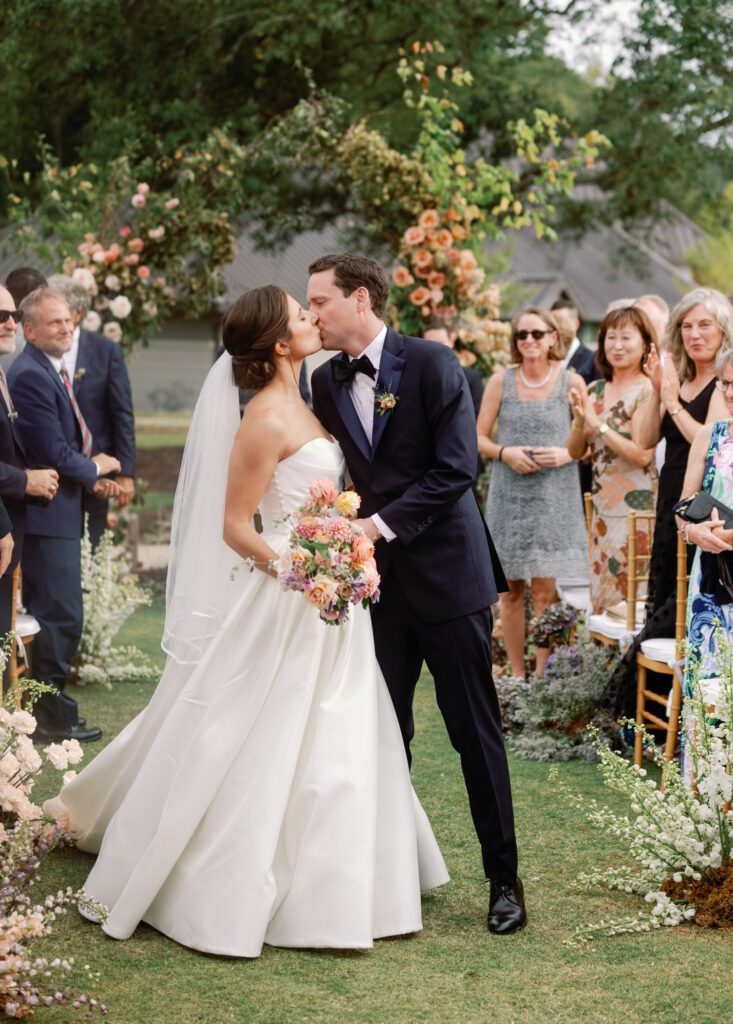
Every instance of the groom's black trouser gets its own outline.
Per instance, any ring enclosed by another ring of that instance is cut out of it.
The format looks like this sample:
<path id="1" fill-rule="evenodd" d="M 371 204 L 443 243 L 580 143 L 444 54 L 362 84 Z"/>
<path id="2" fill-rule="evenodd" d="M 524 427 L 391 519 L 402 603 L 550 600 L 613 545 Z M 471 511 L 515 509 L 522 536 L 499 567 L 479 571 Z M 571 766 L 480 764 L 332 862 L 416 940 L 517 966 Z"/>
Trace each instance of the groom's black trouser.
<path id="1" fill-rule="evenodd" d="M 424 622 L 411 611 L 393 574 L 387 574 L 381 589 L 381 599 L 372 609 L 376 654 L 394 705 L 409 760 L 414 727 L 412 707 L 415 690 L 424 659 L 435 681 L 436 696 L 452 745 L 459 753 L 474 824 L 481 846 L 486 877 L 513 882 L 517 872 L 517 851 L 509 774 L 500 721 L 500 712 L 492 675 L 491 646 L 492 617 L 490 608 L 446 622 Z"/>

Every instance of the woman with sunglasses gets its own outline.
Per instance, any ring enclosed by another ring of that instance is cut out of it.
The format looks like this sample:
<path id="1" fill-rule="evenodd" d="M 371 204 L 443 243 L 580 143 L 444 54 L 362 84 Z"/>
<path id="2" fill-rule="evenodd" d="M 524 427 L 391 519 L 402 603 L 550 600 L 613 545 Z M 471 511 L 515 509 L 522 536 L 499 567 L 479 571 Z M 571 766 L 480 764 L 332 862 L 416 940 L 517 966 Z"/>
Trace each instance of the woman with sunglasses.
<path id="1" fill-rule="evenodd" d="M 589 450 L 592 460 L 593 480 L 591 489 L 593 504 L 591 543 L 591 601 L 593 613 L 599 613 L 627 598 L 628 511 L 654 511 L 657 487 L 654 447 L 646 449 L 632 438 L 632 419 L 650 395 L 651 385 L 643 369 L 653 345 L 653 330 L 645 312 L 635 307 L 624 307 L 608 312 L 600 326 L 596 362 L 603 376 L 585 389 L 572 389 L 573 423 L 567 443 L 572 458 L 582 458 Z"/>
<path id="2" fill-rule="evenodd" d="M 537 615 L 556 599 L 555 577 L 587 575 L 588 557 L 578 474 L 565 443 L 571 419 L 568 395 L 570 389 L 585 389 L 581 376 L 562 367 L 557 322 L 552 314 L 538 307 L 527 307 L 513 319 L 511 338 L 512 365 L 493 374 L 486 387 L 478 420 L 479 453 L 493 461 L 486 516 L 511 589 L 500 597 L 502 631 L 513 676 L 525 676 L 525 581 L 530 580 L 533 609 Z M 542 674 L 549 650 L 545 648 L 536 649 L 536 673 Z M 491 435 L 498 420 L 496 441 Z"/>

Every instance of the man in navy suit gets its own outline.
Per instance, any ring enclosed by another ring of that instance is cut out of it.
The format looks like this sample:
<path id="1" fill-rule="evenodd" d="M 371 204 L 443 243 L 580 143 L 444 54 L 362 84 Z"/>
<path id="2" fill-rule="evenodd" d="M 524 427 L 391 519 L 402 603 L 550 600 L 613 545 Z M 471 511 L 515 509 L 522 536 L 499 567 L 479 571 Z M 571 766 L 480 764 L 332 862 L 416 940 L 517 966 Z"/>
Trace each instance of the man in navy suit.
<path id="1" fill-rule="evenodd" d="M 454 354 L 442 345 L 399 335 L 383 323 L 389 285 L 384 271 L 371 259 L 346 254 L 322 257 L 309 267 L 308 301 L 319 322 L 324 348 L 342 353 L 316 370 L 312 379 L 314 412 L 342 446 L 353 482 L 362 500 L 360 525 L 374 542 L 381 579 L 381 600 L 372 609 L 376 654 L 393 701 L 409 760 L 414 726 L 412 703 L 423 659 L 434 678 L 437 700 L 453 746 L 459 752 L 473 820 L 481 846 L 485 874 L 491 881 L 488 927 L 494 934 L 509 934 L 527 923 L 522 886 L 517 874 L 517 853 L 510 784 L 491 663 L 492 605 L 506 582 L 472 489 L 478 459 L 474 410 L 462 370 Z"/>
<path id="2" fill-rule="evenodd" d="M 12 555 L 5 568 L 0 557 L 0 636 L 4 636 L 10 629 L 12 609 L 12 574 L 22 555 L 24 531 L 25 503 L 27 499 L 46 502 L 53 498 L 58 488 L 58 475 L 54 469 L 31 470 L 26 468 L 28 461 L 24 446 L 15 422 L 17 416 L 10 397 L 4 370 L 0 367 L 0 492 L 3 513 L 0 517 L 0 544 L 10 536 L 12 546 Z M 16 309 L 12 296 L 8 290 L 0 285 L 0 355 L 12 352 L 15 344 L 16 331 L 22 320 L 22 313 Z"/>
<path id="3" fill-rule="evenodd" d="M 44 741 L 74 738 L 85 742 L 101 737 L 101 729 L 80 724 L 76 702 L 64 690 L 84 624 L 80 564 L 83 489 L 90 490 L 102 499 L 116 495 L 117 487 L 113 481 L 104 479 L 105 474 L 119 472 L 119 460 L 104 453 L 92 456 L 93 438 L 74 400 L 70 379 L 61 359 L 72 345 L 73 327 L 70 313 L 63 297 L 47 288 L 39 288 L 23 299 L 22 307 L 26 346 L 11 367 L 8 379 L 11 395 L 18 414 L 17 425 L 31 464 L 54 468 L 60 476 L 59 490 L 50 506 L 26 508 L 23 568 L 26 601 L 30 610 L 42 627 L 34 646 L 34 675 L 57 692 L 43 695 L 34 707 L 38 725 L 34 738 Z"/>
<path id="4" fill-rule="evenodd" d="M 71 349 L 63 358 L 73 384 L 74 395 L 93 437 L 93 454 L 105 452 L 117 458 L 122 468 L 115 481 L 119 489 L 117 500 L 121 508 L 135 498 L 135 427 L 131 386 L 123 352 L 120 346 L 103 335 L 87 330 L 80 326 L 90 309 L 90 295 L 80 283 L 65 275 L 53 275 L 48 285 L 63 295 L 71 312 L 74 331 Z M 83 494 L 84 514 L 88 517 L 91 546 L 96 547 L 107 526 L 108 500 L 85 490 Z"/>

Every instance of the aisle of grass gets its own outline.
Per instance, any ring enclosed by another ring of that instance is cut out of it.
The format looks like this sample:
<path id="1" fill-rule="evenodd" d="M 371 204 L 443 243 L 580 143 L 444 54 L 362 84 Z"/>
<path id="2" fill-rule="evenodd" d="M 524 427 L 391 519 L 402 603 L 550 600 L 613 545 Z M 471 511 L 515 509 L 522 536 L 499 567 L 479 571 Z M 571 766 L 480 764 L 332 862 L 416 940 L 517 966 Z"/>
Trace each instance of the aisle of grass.
<path id="1" fill-rule="evenodd" d="M 408 939 L 379 942 L 370 953 L 305 952 L 267 948 L 259 961 L 240 961 L 195 954 L 143 926 L 126 943 L 115 942 L 73 912 L 59 924 L 53 946 L 102 971 L 98 989 L 110 1007 L 109 1021 L 119 1024 L 288 1024 L 292 1022 L 374 1024 L 542 1024 L 546 1022 L 692 1024 L 724 1024 L 731 1019 L 730 977 L 733 960 L 730 935 L 688 928 L 606 940 L 581 950 L 562 945 L 577 923 L 626 912 L 634 906 L 627 898 L 579 892 L 574 883 L 578 873 L 598 861 L 605 864 L 620 854 L 564 805 L 548 781 L 547 765 L 511 760 L 522 864 L 531 919 L 526 931 L 510 938 L 490 938 L 485 929 L 486 892 L 459 768 L 435 707 L 430 678 L 426 675 L 418 689 L 414 780 L 453 875 L 450 885 L 423 900 L 424 932 Z M 103 726 L 106 741 L 145 705 L 153 686 L 128 685 L 111 691 L 85 690 L 77 693 L 88 719 Z M 43 875 L 44 890 L 82 884 L 93 859 L 74 850 L 55 854 Z M 123 638 L 155 653 L 162 623 L 162 602 L 135 614 Z M 561 765 L 562 776 L 591 797 L 604 792 L 592 765 Z M 54 1020 L 72 1019 L 63 1011 L 53 1012 Z M 50 792 L 50 778 L 40 785 Z"/>

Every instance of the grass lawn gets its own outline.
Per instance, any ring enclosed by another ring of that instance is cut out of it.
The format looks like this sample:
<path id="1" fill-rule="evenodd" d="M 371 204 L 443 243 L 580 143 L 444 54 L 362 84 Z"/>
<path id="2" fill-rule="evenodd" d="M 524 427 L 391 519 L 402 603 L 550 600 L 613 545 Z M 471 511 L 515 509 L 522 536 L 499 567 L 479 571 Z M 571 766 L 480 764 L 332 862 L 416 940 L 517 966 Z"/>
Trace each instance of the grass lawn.
<path id="1" fill-rule="evenodd" d="M 686 927 L 599 941 L 582 949 L 562 945 L 576 924 L 633 911 L 631 898 L 578 892 L 573 880 L 593 863 L 612 863 L 622 852 L 585 824 L 581 814 L 563 804 L 548 781 L 548 765 L 511 760 L 522 870 L 531 922 L 524 932 L 509 938 L 490 937 L 484 928 L 487 897 L 457 758 L 450 747 L 435 703 L 430 678 L 425 674 L 417 694 L 414 784 L 428 813 L 452 875 L 452 883 L 423 900 L 424 932 L 411 938 L 378 942 L 372 951 L 359 953 L 268 949 L 258 961 L 232 960 L 193 953 L 142 926 L 128 942 L 115 942 L 73 912 L 59 922 L 55 937 L 36 946 L 38 955 L 69 955 L 102 971 L 96 992 L 109 1004 L 109 1020 L 118 1024 L 293 1024 L 298 1021 L 319 1024 L 402 1022 L 413 1024 L 542 1024 L 546 1022 L 692 1024 L 727 1024 L 732 1018 L 731 982 L 733 951 L 730 934 Z M 147 703 L 152 684 L 75 691 L 89 722 L 102 725 L 107 740 Z M 45 893 L 66 885 L 81 886 L 92 862 L 91 857 L 72 850 L 55 853 L 45 869 L 42 885 Z M 135 613 L 122 638 L 158 655 L 163 604 Z M 561 764 L 562 777 L 590 797 L 605 794 L 593 765 Z M 37 796 L 51 794 L 56 784 L 50 776 L 39 783 Z M 70 1010 L 56 1010 L 38 1019 L 71 1020 Z"/>

